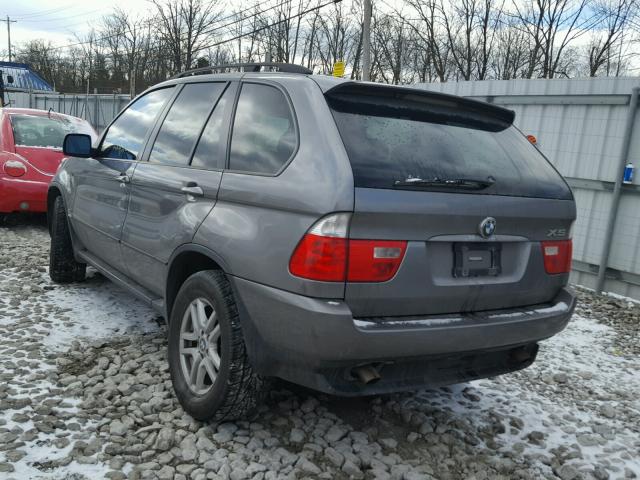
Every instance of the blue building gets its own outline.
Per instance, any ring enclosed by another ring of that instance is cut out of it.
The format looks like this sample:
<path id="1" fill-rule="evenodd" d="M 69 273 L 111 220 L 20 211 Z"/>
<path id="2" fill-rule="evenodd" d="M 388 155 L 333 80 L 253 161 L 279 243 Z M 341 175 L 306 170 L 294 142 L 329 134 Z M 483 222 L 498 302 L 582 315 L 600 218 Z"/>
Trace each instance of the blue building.
<path id="1" fill-rule="evenodd" d="M 53 88 L 26 64 L 22 63 L 0 61 L 0 69 L 6 92 L 53 92 Z M 8 75 L 13 77 L 13 83 L 8 83 L 7 79 Z"/>

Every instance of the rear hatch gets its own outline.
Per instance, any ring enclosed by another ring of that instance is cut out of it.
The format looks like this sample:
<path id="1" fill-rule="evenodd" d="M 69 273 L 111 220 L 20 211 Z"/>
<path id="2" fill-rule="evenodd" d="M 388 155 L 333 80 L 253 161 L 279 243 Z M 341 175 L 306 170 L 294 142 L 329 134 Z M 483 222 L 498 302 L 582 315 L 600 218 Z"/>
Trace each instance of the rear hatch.
<path id="1" fill-rule="evenodd" d="M 345 83 L 325 93 L 352 165 L 355 187 L 355 201 L 349 236 L 353 239 L 402 240 L 408 242 L 400 268 L 391 280 L 380 283 L 347 282 L 345 298 L 355 317 L 407 316 L 488 310 L 538 304 L 550 301 L 567 282 L 569 273 L 550 274 L 546 272 L 542 242 L 568 240 L 576 213 L 571 191 L 560 175 L 540 153 L 512 124 L 514 116 L 509 110 L 457 97 L 404 88 Z"/>

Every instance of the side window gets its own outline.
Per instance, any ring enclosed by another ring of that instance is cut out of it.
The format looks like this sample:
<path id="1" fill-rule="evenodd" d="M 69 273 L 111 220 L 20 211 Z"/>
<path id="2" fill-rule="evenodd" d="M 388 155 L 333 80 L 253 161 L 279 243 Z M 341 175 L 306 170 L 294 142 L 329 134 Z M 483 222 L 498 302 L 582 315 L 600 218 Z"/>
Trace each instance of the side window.
<path id="1" fill-rule="evenodd" d="M 185 85 L 171 107 L 159 131 L 149 158 L 150 162 L 177 165 L 188 165 L 193 147 L 210 111 L 226 85 L 221 83 L 197 83 Z"/>
<path id="2" fill-rule="evenodd" d="M 141 97 L 128 107 L 118 119 L 110 126 L 101 146 L 101 157 L 131 160 L 136 160 L 141 152 L 147 133 L 152 126 L 157 116 L 172 93 L 174 88 L 170 87 L 151 92 Z"/>
<path id="3" fill-rule="evenodd" d="M 198 168 L 213 169 L 221 169 L 225 168 L 227 136 L 228 130 L 224 128 L 224 119 L 229 117 L 230 111 L 233 105 L 235 93 L 235 89 L 228 88 L 218 102 L 210 116 L 196 148 L 191 164 L 191 166 Z"/>
<path id="4" fill-rule="evenodd" d="M 293 117 L 289 104 L 283 93 L 276 88 L 268 85 L 245 83 L 242 87 L 235 115 L 230 154 L 230 169 L 234 170 L 258 173 L 274 174 L 285 164 L 294 152 L 296 145 L 296 134 Z"/>

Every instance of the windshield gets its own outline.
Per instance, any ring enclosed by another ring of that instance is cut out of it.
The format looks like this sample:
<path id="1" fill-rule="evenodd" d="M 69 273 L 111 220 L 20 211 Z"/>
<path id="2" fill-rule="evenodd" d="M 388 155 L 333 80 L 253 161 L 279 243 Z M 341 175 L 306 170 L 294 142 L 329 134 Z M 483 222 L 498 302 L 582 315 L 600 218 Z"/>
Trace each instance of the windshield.
<path id="1" fill-rule="evenodd" d="M 441 107 L 436 115 L 429 111 L 429 102 L 412 99 L 414 107 L 405 99 L 365 96 L 357 97 L 327 98 L 351 162 L 356 187 L 391 189 L 395 187 L 416 190 L 444 190 L 466 193 L 571 199 L 570 190 L 557 172 L 535 147 L 513 126 L 485 123 L 476 121 L 465 124 L 465 111 L 458 108 L 452 109 L 450 114 Z"/>
<path id="2" fill-rule="evenodd" d="M 89 124 L 82 120 L 68 117 L 46 116 L 40 116 L 23 114 L 15 115 L 10 116 L 14 135 L 14 141 L 16 146 L 29 147 L 37 147 L 55 149 L 62 149 L 64 137 L 69 133 L 78 133 L 87 134 L 94 138 L 95 134 L 93 130 Z"/>

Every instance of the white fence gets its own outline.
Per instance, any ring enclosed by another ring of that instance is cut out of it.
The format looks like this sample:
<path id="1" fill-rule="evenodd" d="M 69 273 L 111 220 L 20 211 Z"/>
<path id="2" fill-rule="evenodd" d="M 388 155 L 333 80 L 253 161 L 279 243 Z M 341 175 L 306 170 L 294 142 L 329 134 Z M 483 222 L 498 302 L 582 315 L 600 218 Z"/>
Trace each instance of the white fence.
<path id="1" fill-rule="evenodd" d="M 483 81 L 436 84 L 419 84 L 421 88 L 470 97 L 504 106 L 516 112 L 516 124 L 524 133 L 536 135 L 540 148 L 567 179 L 574 193 L 577 202 L 578 216 L 574 231 L 574 269 L 571 281 L 593 288 L 597 288 L 597 276 L 604 252 L 608 259 L 603 289 L 640 300 L 640 188 L 637 177 L 633 185 L 621 185 L 619 204 L 616 209 L 614 190 L 621 162 L 631 162 L 640 168 L 640 123 L 632 97 L 633 88 L 640 87 L 640 78 L 597 78 L 589 79 Z M 632 125 L 628 155 L 624 155 L 625 131 L 628 125 Z M 608 225 L 615 209 L 617 213 L 611 236 L 607 235 Z"/>
<path id="2" fill-rule="evenodd" d="M 100 133 L 130 100 L 129 95 L 115 94 L 70 94 L 46 93 L 26 93 L 10 92 L 6 95 L 11 107 L 50 109 L 56 112 L 67 114 L 86 119 Z"/>

